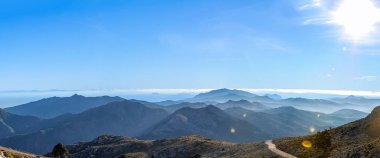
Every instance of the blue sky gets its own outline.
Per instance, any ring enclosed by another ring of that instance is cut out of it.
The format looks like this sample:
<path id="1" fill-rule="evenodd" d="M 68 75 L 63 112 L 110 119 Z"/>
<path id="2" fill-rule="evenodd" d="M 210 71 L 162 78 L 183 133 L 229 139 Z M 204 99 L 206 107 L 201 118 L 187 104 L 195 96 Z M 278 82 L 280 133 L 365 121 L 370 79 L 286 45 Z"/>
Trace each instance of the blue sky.
<path id="1" fill-rule="evenodd" d="M 207 88 L 270 88 L 380 91 L 380 53 L 379 44 L 375 38 L 370 42 L 353 42 L 341 37 L 342 27 L 324 21 L 327 10 L 332 9 L 338 5 L 323 3 L 323 8 L 316 4 L 316 0 L 237 0 L 78 0 L 13 0 L 0 2 L 0 91 L 17 90 L 37 90 L 60 89 L 66 90 L 111 89 L 182 88 L 186 89 Z M 378 33 L 373 30 L 371 34 Z"/>

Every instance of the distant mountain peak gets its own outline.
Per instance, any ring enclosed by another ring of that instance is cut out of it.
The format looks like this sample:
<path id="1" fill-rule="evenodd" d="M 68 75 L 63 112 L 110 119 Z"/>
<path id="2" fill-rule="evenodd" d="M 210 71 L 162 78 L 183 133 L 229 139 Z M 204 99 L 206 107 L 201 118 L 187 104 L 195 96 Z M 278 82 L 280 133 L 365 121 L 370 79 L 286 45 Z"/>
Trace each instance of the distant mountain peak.
<path id="1" fill-rule="evenodd" d="M 223 88 L 214 90 L 212 91 L 232 91 L 230 89 L 226 88 Z"/>
<path id="2" fill-rule="evenodd" d="M 257 95 L 245 91 L 233 89 L 228 89 L 224 88 L 222 89 L 218 89 L 203 93 L 201 93 L 193 97 L 194 98 L 187 99 L 187 101 L 194 102 L 195 102 L 214 101 L 219 103 L 228 101 L 229 100 L 251 99 L 252 99 L 255 97 L 257 97 Z"/>
<path id="3" fill-rule="evenodd" d="M 282 98 L 283 97 L 277 94 L 265 94 L 264 96 L 268 97 L 275 100 L 281 100 Z"/>
<path id="4" fill-rule="evenodd" d="M 350 95 L 345 98 L 346 99 L 354 100 L 361 99 L 365 99 L 365 97 L 352 95 Z"/>
<path id="5" fill-rule="evenodd" d="M 74 95 L 70 96 L 74 98 L 75 97 L 85 97 L 83 95 L 75 94 Z"/>
<path id="6" fill-rule="evenodd" d="M 225 94 L 223 95 L 228 94 L 243 94 L 241 93 L 251 95 L 257 96 L 253 94 L 245 91 L 235 89 L 231 89 L 223 88 L 222 89 L 218 89 L 203 93 L 201 93 L 197 96 L 201 95 L 210 94 Z"/>

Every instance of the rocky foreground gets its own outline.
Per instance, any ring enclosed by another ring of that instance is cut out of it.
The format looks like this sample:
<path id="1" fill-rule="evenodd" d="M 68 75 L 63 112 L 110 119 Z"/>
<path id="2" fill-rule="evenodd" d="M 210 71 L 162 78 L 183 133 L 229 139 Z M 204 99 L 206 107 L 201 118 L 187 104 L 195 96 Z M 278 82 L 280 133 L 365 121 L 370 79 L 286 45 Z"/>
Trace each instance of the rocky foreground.
<path id="1" fill-rule="evenodd" d="M 89 142 L 79 143 L 75 145 L 68 146 L 70 153 L 70 157 L 75 158 L 87 158 L 91 157 L 112 158 L 118 157 L 159 158 L 189 158 L 212 157 L 228 157 L 265 158 L 278 158 L 278 156 L 271 152 L 264 143 L 258 143 L 238 144 L 208 139 L 200 136 L 186 136 L 173 139 L 154 140 L 140 140 L 132 138 L 120 136 L 101 136 L 94 140 Z"/>
<path id="2" fill-rule="evenodd" d="M 38 156 L 36 155 L 24 152 L 19 151 L 4 147 L 0 146 L 0 158 L 34 158 Z M 40 157 L 42 158 L 41 155 Z"/>

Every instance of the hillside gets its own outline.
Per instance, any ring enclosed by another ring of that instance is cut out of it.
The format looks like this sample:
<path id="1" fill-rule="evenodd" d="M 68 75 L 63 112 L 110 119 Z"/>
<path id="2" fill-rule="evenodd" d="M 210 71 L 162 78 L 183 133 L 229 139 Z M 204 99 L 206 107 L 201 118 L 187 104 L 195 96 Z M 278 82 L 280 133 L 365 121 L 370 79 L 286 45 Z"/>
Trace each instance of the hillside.
<path id="1" fill-rule="evenodd" d="M 184 158 L 215 157 L 241 157 L 254 158 L 258 157 L 263 158 L 280 158 L 268 150 L 264 143 L 237 144 L 209 139 L 204 137 L 196 136 L 186 136 L 173 139 L 153 140 L 139 140 L 131 138 L 118 136 L 102 136 L 90 142 L 79 143 L 68 147 L 71 157 L 81 158 L 94 157 L 111 158 L 122 157 L 157 158 Z"/>
<path id="2" fill-rule="evenodd" d="M 25 151 L 36 153 L 44 153 L 50 150 L 52 146 L 60 142 L 65 144 L 69 144 L 80 141 L 87 141 L 95 138 L 103 134 L 136 136 L 140 134 L 145 130 L 166 117 L 168 114 L 164 109 L 153 109 L 136 102 L 126 101 L 115 102 L 86 111 L 78 114 L 62 116 L 57 118 L 45 121 L 39 125 L 41 129 L 36 132 L 24 135 L 16 136 L 0 140 L 1 145 Z"/>
<path id="3" fill-rule="evenodd" d="M 4 156 L 8 157 L 19 158 L 35 158 L 38 156 L 33 154 L 28 153 L 15 150 L 7 148 L 0 146 L 0 153 L 1 151 L 0 156 L 1 154 L 1 152 Z M 41 155 L 40 157 L 42 158 Z"/>
<path id="4" fill-rule="evenodd" d="M 107 104 L 107 103 L 124 100 L 123 98 L 117 97 L 101 96 L 103 97 L 86 97 L 76 94 L 70 97 L 53 97 L 40 100 L 20 105 L 12 107 L 6 108 L 5 110 L 11 113 L 21 115 L 26 115 L 35 116 L 41 118 L 51 118 L 67 113 L 79 113 L 92 108 Z"/>
<path id="5" fill-rule="evenodd" d="M 193 135 L 201 135 L 209 138 L 216 139 L 225 140 L 235 142 L 247 142 L 251 141 L 264 140 L 270 137 L 270 135 L 264 132 L 259 128 L 252 125 L 247 122 L 231 116 L 219 109 L 213 106 L 208 106 L 204 108 L 195 109 L 187 107 L 179 110 L 172 114 L 167 118 L 157 124 L 144 133 L 140 138 L 149 139 L 153 139 L 172 138 L 180 136 Z"/>
<path id="6" fill-rule="evenodd" d="M 9 113 L 2 109 L 0 109 L 0 139 L 3 138 L 16 135 L 19 134 L 24 134 L 28 132 L 32 131 L 32 127 L 37 124 L 41 122 L 42 120 L 38 118 L 31 116 L 23 116 Z"/>
<path id="7" fill-rule="evenodd" d="M 348 157 L 378 157 L 380 154 L 380 107 L 376 107 L 367 117 L 362 119 L 327 131 L 319 134 L 311 135 L 302 137 L 288 138 L 280 139 L 275 141 L 278 147 L 282 150 L 297 156 L 301 158 L 304 157 L 312 157 L 310 158 L 325 157 L 339 158 Z M 309 147 L 304 147 L 300 144 L 305 141 L 309 141 Z"/>

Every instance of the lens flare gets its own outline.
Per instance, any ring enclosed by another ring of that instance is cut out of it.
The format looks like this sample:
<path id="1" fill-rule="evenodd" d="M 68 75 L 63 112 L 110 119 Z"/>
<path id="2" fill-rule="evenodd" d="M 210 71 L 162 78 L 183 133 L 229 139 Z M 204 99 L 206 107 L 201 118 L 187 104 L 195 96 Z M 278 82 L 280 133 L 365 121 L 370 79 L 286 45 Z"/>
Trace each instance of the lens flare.
<path id="1" fill-rule="evenodd" d="M 231 128 L 230 131 L 230 133 L 234 134 L 236 131 L 234 128 Z"/>
<path id="2" fill-rule="evenodd" d="M 316 131 L 315 127 L 310 127 L 309 130 L 312 134 L 313 133 Z"/>
<path id="3" fill-rule="evenodd" d="M 306 148 L 311 148 L 312 147 L 312 143 L 309 141 L 308 140 L 304 140 L 303 142 L 302 140 L 302 146 Z"/>
<path id="4" fill-rule="evenodd" d="M 244 119 L 247 115 L 245 112 L 243 115 Z"/>

